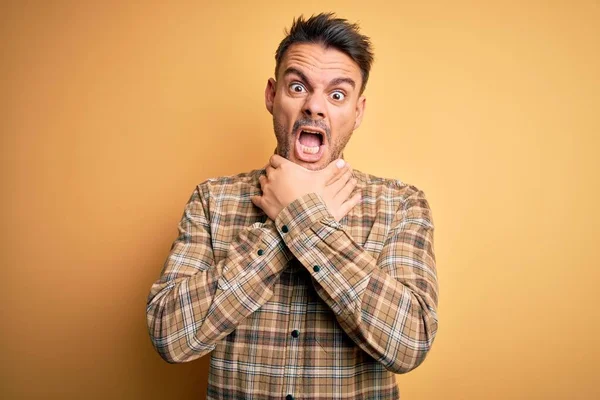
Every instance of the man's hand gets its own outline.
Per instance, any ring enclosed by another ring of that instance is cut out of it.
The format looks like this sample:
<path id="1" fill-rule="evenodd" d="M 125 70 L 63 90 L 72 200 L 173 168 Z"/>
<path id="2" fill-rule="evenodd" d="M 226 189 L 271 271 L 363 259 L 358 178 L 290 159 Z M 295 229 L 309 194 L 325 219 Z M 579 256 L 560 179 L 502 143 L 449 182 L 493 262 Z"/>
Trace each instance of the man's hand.
<path id="1" fill-rule="evenodd" d="M 324 188 L 322 193 L 320 193 L 329 211 L 337 222 L 338 222 L 352 210 L 361 200 L 361 194 L 357 192 L 354 196 L 350 197 L 357 183 L 356 179 L 352 177 L 352 170 L 349 164 L 345 162 L 345 167 L 342 167 L 343 171 L 339 172 L 331 179 L 328 182 Z M 324 171 L 332 165 L 330 164 Z M 344 160 L 336 160 L 338 162 Z M 335 160 L 332 164 L 336 164 Z"/>
<path id="2" fill-rule="evenodd" d="M 278 155 L 273 155 L 266 169 L 266 175 L 259 178 L 263 196 L 254 196 L 251 201 L 266 213 L 270 219 L 275 220 L 277 216 L 284 208 L 295 200 L 309 193 L 317 193 L 322 197 L 328 209 L 337 221 L 344 217 L 360 200 L 360 193 L 349 198 L 356 185 L 356 180 L 351 178 L 352 174 L 350 166 L 342 160 L 337 160 L 331 163 L 324 169 L 320 171 L 310 171 Z"/>

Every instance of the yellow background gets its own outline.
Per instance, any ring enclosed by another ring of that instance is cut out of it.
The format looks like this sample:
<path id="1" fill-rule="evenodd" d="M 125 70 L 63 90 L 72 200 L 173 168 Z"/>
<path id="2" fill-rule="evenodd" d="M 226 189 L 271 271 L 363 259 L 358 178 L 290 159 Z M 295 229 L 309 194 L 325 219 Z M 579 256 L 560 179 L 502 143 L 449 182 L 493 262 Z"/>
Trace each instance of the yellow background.
<path id="1" fill-rule="evenodd" d="M 376 58 L 367 92 L 366 120 L 351 141 L 345 156 L 355 168 L 415 184 L 428 194 L 436 223 L 436 249 L 441 290 L 440 329 L 432 351 L 421 368 L 398 378 L 403 399 L 600 399 L 597 381 L 600 357 L 598 237 L 600 233 L 598 161 L 600 121 L 600 5 L 594 1 L 485 2 L 347 1 L 323 2 L 151 2 L 2 2 L 0 9 L 0 88 L 2 264 L 0 397 L 53 399 L 204 399 L 207 359 L 185 365 L 166 365 L 152 350 L 145 326 L 145 299 L 169 251 L 183 207 L 196 184 L 207 178 L 262 167 L 275 147 L 270 116 L 264 108 L 263 91 L 274 67 L 273 53 L 294 16 L 329 10 L 360 24 L 375 46 Z"/>

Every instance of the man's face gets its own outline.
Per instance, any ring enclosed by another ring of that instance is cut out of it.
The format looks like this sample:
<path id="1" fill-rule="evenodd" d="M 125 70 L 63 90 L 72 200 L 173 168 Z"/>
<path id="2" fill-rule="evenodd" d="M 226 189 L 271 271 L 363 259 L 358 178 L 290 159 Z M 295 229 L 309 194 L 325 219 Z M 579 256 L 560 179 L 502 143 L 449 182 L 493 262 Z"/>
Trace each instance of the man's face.
<path id="1" fill-rule="evenodd" d="M 274 129 L 278 143 L 276 153 L 308 169 L 315 170 L 323 169 L 331 162 L 340 157 L 353 132 L 361 124 L 365 103 L 365 97 L 360 95 L 362 78 L 359 66 L 347 55 L 333 48 L 325 48 L 319 44 L 295 44 L 289 47 L 280 65 L 277 80 L 269 79 L 265 92 L 266 107 L 273 116 Z"/>

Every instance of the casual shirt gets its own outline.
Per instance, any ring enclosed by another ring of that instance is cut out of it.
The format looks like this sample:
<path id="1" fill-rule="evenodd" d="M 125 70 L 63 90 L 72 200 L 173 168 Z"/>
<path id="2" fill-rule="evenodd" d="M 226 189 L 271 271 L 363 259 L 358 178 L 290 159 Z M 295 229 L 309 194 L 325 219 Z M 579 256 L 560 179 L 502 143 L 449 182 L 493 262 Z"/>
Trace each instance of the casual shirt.
<path id="1" fill-rule="evenodd" d="M 259 177 L 265 170 L 208 180 L 197 186 L 186 206 L 179 227 L 179 234 L 173 245 L 160 277 L 152 286 L 147 305 L 147 318 L 150 336 L 157 351 L 167 361 L 173 363 L 187 362 L 212 353 L 207 399 L 398 399 L 399 395 L 394 373 L 405 373 L 418 366 L 431 348 L 438 327 L 437 314 L 438 289 L 433 244 L 433 224 L 430 208 L 423 192 L 399 181 L 375 177 L 355 170 L 353 174 L 358 181 L 355 191 L 361 193 L 361 202 L 337 223 L 318 194 L 307 194 L 285 207 L 273 222 L 250 201 L 252 196 L 261 194 Z"/>

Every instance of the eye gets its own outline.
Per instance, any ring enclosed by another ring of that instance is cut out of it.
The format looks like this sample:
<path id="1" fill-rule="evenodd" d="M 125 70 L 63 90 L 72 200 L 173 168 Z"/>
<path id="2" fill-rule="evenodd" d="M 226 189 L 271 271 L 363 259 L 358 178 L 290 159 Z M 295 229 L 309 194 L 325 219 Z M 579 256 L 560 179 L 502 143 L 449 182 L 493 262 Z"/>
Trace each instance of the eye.
<path id="1" fill-rule="evenodd" d="M 290 85 L 290 90 L 291 88 L 292 92 L 299 93 L 305 92 L 306 90 L 304 86 L 302 84 L 298 83 L 294 83 Z"/>
<path id="2" fill-rule="evenodd" d="M 345 95 L 343 92 L 339 91 L 335 91 L 330 94 L 331 98 L 337 101 L 341 101 L 345 99 Z"/>

